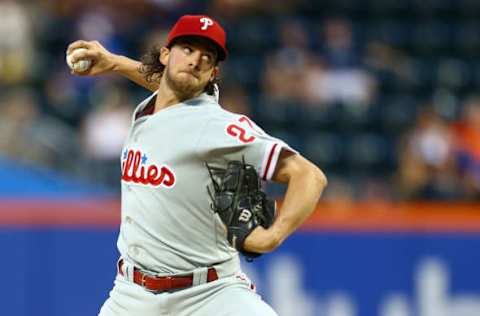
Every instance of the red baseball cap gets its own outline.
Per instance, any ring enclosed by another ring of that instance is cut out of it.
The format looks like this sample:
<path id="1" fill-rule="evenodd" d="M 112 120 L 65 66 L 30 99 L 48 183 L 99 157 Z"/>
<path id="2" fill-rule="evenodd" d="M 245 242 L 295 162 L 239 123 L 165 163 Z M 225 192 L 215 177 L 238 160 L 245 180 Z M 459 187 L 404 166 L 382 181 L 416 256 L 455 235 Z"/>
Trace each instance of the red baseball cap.
<path id="1" fill-rule="evenodd" d="M 202 15 L 184 15 L 178 20 L 169 33 L 167 40 L 166 47 L 170 47 L 173 41 L 177 38 L 183 36 L 200 36 L 208 39 L 214 42 L 218 49 L 219 54 L 218 57 L 219 61 L 225 60 L 228 54 L 226 47 L 226 33 L 220 24 L 208 16 Z"/>

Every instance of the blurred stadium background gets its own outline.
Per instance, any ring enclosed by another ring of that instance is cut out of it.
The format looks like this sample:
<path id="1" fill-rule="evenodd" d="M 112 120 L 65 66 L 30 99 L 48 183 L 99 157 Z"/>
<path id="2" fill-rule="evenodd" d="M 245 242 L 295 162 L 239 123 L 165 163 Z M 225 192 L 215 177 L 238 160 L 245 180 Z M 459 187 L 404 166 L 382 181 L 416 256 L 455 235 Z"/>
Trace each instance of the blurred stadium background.
<path id="1" fill-rule="evenodd" d="M 251 116 L 266 131 L 285 140 L 324 170 L 330 184 L 314 216 L 276 252 L 245 266 L 268 301 L 284 316 L 480 316 L 480 132 L 480 0 L 289 0 L 281 1 L 235 0 L 189 1 L 185 0 L 89 1 L 64 0 L 28 1 L 0 0 L 0 176 L 0 244 L 1 250 L 0 315 L 96 315 L 113 282 L 117 254 L 115 244 L 119 218 L 119 157 L 133 108 L 149 92 L 119 77 L 82 78 L 71 76 L 65 62 L 65 47 L 76 39 L 97 40 L 116 53 L 138 59 L 151 44 L 162 43 L 168 30 L 180 15 L 187 13 L 207 13 L 220 21 L 227 29 L 230 58 L 222 67 L 221 104 L 228 109 Z M 270 184 L 269 193 L 280 198 L 284 189 Z"/>

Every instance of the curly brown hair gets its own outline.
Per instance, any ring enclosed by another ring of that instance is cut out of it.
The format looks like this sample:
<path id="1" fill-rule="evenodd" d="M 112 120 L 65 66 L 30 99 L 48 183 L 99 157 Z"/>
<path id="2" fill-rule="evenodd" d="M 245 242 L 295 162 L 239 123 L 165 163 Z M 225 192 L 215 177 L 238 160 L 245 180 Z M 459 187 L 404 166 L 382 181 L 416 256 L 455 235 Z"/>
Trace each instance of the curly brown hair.
<path id="1" fill-rule="evenodd" d="M 155 45 L 150 47 L 146 53 L 142 56 L 141 60 L 141 64 L 138 70 L 145 78 L 148 83 L 157 82 L 159 83 L 164 71 L 165 67 L 160 61 L 160 53 L 161 45 Z M 208 95 L 214 95 L 214 85 L 219 83 L 220 79 L 215 76 L 214 80 L 210 81 L 206 86 L 204 90 Z"/>

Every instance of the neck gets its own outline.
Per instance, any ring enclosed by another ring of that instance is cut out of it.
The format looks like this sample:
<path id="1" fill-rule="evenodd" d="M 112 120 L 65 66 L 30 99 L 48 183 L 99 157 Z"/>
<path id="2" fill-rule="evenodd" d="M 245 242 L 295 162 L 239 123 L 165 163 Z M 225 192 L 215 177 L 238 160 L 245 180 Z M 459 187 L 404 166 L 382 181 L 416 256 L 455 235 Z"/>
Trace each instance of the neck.
<path id="1" fill-rule="evenodd" d="M 203 92 L 201 91 L 190 96 L 187 96 L 180 94 L 171 88 L 163 76 L 160 83 L 157 93 L 154 112 L 155 113 L 163 109 L 168 107 L 196 97 L 200 95 Z"/>

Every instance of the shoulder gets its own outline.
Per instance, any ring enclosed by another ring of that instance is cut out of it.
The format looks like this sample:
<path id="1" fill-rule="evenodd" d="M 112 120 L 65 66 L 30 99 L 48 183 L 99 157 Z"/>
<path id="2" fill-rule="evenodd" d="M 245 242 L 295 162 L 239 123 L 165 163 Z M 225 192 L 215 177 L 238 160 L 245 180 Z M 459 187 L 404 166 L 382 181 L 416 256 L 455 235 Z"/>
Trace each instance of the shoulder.
<path id="1" fill-rule="evenodd" d="M 236 130 L 243 131 L 241 130 L 249 131 L 253 133 L 261 135 L 266 134 L 249 116 L 242 114 L 234 113 L 226 110 L 222 108 L 218 107 L 216 111 L 213 111 L 209 117 L 209 125 L 213 127 L 229 130 Z"/>
<path id="2" fill-rule="evenodd" d="M 225 109 L 219 104 L 217 102 L 217 106 L 213 107 L 212 108 L 211 115 L 211 119 L 217 122 L 223 123 L 224 122 L 232 123 L 233 122 L 243 123 L 247 124 L 251 126 L 256 125 L 250 117 L 244 114 L 242 114 L 231 112 Z"/>

